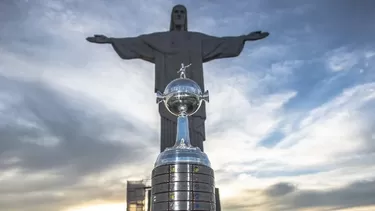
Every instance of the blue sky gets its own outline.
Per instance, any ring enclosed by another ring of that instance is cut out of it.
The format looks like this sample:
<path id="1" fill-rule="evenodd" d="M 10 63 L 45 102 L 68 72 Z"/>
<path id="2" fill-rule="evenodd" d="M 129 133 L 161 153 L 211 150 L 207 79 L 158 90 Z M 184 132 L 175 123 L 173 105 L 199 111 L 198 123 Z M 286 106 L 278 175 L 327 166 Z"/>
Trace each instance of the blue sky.
<path id="1" fill-rule="evenodd" d="M 217 1 L 115 0 L 110 2 L 97 0 L 34 1 L 6 0 L 0 3 L 0 210 L 53 210 L 66 211 L 123 210 L 126 179 L 148 179 L 159 148 L 159 116 L 155 102 L 153 65 L 139 60 L 121 60 L 111 46 L 88 43 L 84 38 L 98 33 L 113 37 L 127 37 L 168 30 L 171 7 L 181 3 L 187 7 L 189 30 L 219 36 L 237 36 L 259 30 L 272 33 L 267 39 L 247 43 L 240 57 L 212 61 L 204 65 L 206 87 L 210 92 L 210 102 L 207 106 L 207 112 L 205 149 L 216 172 L 217 185 L 220 189 L 224 210 L 237 211 L 260 210 L 312 211 L 333 210 L 358 211 L 375 209 L 373 198 L 375 194 L 375 49 L 374 36 L 375 2 L 370 0 L 296 1 Z"/>

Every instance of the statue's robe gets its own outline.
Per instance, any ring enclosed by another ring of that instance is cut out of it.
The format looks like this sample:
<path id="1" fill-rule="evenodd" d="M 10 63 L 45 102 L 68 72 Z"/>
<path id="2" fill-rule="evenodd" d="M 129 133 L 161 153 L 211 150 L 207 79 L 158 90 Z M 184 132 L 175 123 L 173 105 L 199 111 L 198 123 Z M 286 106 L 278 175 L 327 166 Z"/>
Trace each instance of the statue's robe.
<path id="1" fill-rule="evenodd" d="M 234 57 L 238 56 L 241 52 L 244 46 L 245 41 L 243 36 L 235 37 L 215 37 L 196 32 L 182 31 L 169 31 L 167 32 L 160 32 L 127 38 L 113 38 L 112 46 L 122 59 L 141 59 L 155 64 L 155 92 L 159 91 L 163 92 L 168 83 L 180 76 L 178 72 L 183 62 L 186 66 L 191 63 L 191 67 L 187 68 L 186 76 L 198 83 L 203 92 L 204 90 L 203 63 L 216 59 Z M 159 104 L 159 111 L 161 118 L 161 152 L 167 147 L 173 147 L 176 137 L 177 118 L 168 112 L 163 104 Z M 199 147 L 203 152 L 203 142 L 205 139 L 205 123 L 206 115 L 205 104 L 203 103 L 200 109 L 193 115 L 189 119 L 190 135 L 191 145 Z"/>

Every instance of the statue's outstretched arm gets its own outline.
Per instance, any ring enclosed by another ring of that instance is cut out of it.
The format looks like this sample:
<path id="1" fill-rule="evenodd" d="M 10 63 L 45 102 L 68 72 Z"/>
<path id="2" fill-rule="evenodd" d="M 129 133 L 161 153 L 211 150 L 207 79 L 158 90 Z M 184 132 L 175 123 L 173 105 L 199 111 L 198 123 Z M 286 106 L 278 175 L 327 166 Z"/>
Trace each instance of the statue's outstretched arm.
<path id="1" fill-rule="evenodd" d="M 249 35 L 244 35 L 245 42 L 246 41 L 253 41 L 263 39 L 269 36 L 269 33 L 267 32 L 257 31 L 255 31 L 248 34 Z"/>
<path id="2" fill-rule="evenodd" d="M 110 38 L 104 35 L 95 35 L 92 37 L 87 37 L 86 40 L 92 43 L 105 44 L 111 44 L 114 49 L 119 56 L 123 59 L 140 59 L 153 63 L 155 58 L 153 50 L 150 46 L 146 44 L 140 36 L 138 37 L 116 38 Z"/>
<path id="3" fill-rule="evenodd" d="M 107 36 L 103 35 L 95 35 L 92 37 L 87 37 L 86 40 L 93 43 L 104 44 L 111 44 L 112 42 L 112 38 L 108 38 Z"/>
<path id="4" fill-rule="evenodd" d="M 236 57 L 239 56 L 243 49 L 244 45 L 246 41 L 253 41 L 263 39 L 270 35 L 268 32 L 256 31 L 248 34 L 247 35 L 237 36 L 218 37 L 203 35 L 202 33 L 202 56 L 203 62 L 207 62 L 216 59 Z"/>

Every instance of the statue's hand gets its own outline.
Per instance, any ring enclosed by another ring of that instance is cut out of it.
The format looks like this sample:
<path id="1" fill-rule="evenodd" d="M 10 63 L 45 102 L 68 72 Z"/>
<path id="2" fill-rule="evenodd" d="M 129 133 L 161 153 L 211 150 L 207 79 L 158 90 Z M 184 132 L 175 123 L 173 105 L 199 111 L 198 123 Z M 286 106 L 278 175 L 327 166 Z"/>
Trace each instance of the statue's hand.
<path id="1" fill-rule="evenodd" d="M 113 42 L 111 40 L 111 38 L 109 38 L 104 35 L 94 35 L 94 37 L 87 37 L 86 40 L 93 43 L 98 43 L 100 44 L 109 43 Z"/>
<path id="2" fill-rule="evenodd" d="M 253 41 L 265 38 L 270 35 L 269 34 L 268 32 L 256 31 L 254 32 L 252 32 L 245 36 L 245 40 L 248 41 Z"/>

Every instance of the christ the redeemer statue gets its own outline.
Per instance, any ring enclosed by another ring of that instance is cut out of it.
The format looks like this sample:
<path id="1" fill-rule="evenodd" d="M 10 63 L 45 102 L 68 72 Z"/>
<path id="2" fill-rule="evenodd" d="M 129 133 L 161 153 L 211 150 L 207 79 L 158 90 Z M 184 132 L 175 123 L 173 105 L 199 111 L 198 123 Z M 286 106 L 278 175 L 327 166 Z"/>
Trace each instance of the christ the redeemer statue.
<path id="1" fill-rule="evenodd" d="M 204 90 L 203 63 L 216 59 L 224 58 L 237 57 L 243 49 L 245 42 L 259 40 L 267 37 L 270 33 L 258 31 L 243 36 L 221 37 L 210 36 L 202 33 L 188 31 L 187 18 L 187 9 L 182 5 L 175 5 L 172 10 L 170 26 L 170 30 L 165 32 L 159 32 L 132 37 L 124 38 L 110 38 L 103 35 L 95 35 L 86 39 L 90 42 L 104 44 L 111 44 L 119 56 L 123 59 L 141 59 L 155 64 L 155 92 L 159 91 L 163 92 L 167 84 L 178 77 L 177 71 L 180 67 L 181 63 L 188 64 L 192 64 L 191 68 L 186 72 L 186 76 L 199 84 L 202 90 Z M 177 118 L 168 112 L 163 104 L 159 104 L 159 111 L 161 118 L 161 153 L 167 147 L 172 147 L 175 143 L 177 123 Z M 203 142 L 205 139 L 205 125 L 206 115 L 205 106 L 204 102 L 198 112 L 189 118 L 190 134 L 192 145 L 198 147 L 203 151 Z"/>

